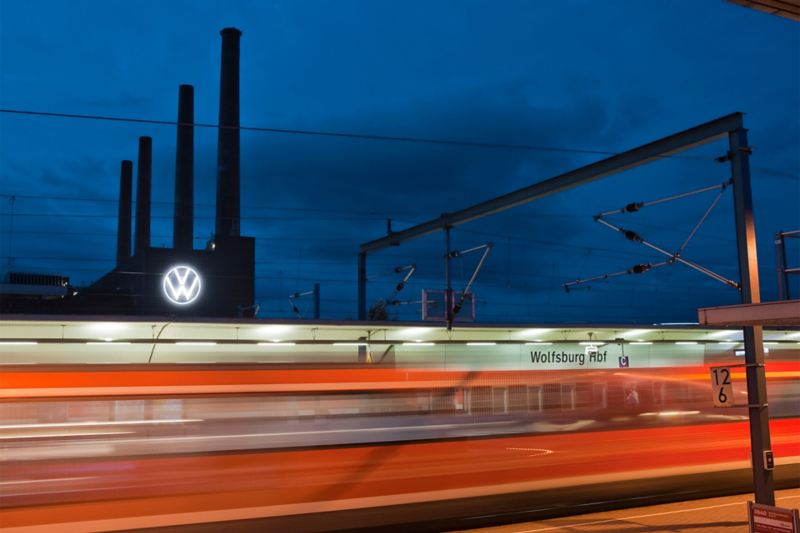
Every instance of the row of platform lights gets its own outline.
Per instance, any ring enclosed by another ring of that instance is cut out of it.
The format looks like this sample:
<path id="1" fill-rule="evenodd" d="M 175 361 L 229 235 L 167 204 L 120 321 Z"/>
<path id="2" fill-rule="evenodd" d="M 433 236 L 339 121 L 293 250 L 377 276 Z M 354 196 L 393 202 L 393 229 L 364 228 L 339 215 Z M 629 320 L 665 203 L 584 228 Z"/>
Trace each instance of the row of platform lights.
<path id="1" fill-rule="evenodd" d="M 183 340 L 142 338 L 134 341 L 109 337 L 102 337 L 95 340 L 54 338 L 38 339 L 11 339 L 0 342 L 0 346 L 10 346 L 35 345 L 40 343 L 55 344 L 120 345 L 135 344 L 171 344 L 183 346 L 213 346 L 219 344 L 254 345 L 266 347 L 290 347 L 298 344 L 361 347 L 365 347 L 371 344 L 400 344 L 404 346 L 421 347 L 435 346 L 437 342 L 416 339 L 411 341 L 385 339 L 368 342 L 363 340 L 353 341 L 302 341 L 294 342 L 276 338 L 269 341 L 251 340 Z M 741 340 L 726 338 L 718 340 L 681 340 L 677 341 L 657 340 L 645 340 L 640 337 L 659 330 L 638 329 L 623 332 L 613 340 L 600 340 L 578 341 L 581 346 L 599 346 L 624 343 L 633 346 L 640 346 L 657 344 L 698 345 L 714 344 L 731 347 L 742 344 Z M 550 346 L 554 344 L 575 344 L 575 340 L 565 340 L 548 340 L 544 339 L 496 341 L 439 341 L 439 344 L 454 344 L 475 347 L 495 346 L 499 344 L 510 344 L 532 346 Z M 764 346 L 800 344 L 791 339 L 800 339 L 800 332 L 785 334 L 785 340 L 779 341 L 772 340 L 764 342 Z M 721 330 L 706 335 L 710 337 L 729 337 L 739 332 L 732 330 Z M 409 333 L 428 333 L 427 328 L 412 328 L 408 330 L 397 330 L 401 337 Z M 520 334 L 547 333 L 552 329 L 521 330 Z M 114 325 L 100 323 L 95 325 L 102 328 Z M 633 336 L 637 340 L 625 340 Z"/>
<path id="2" fill-rule="evenodd" d="M 229 340 L 219 341 L 186 341 L 147 339 L 132 341 L 109 339 L 87 341 L 80 339 L 43 339 L 39 340 L 18 340 L 0 341 L 0 346 L 16 346 L 46 344 L 64 344 L 109 345 L 150 344 L 170 344 L 184 346 L 246 345 L 253 345 L 271 347 L 289 347 L 298 345 L 322 345 L 358 347 L 373 344 L 402 344 L 403 346 L 428 347 L 438 345 L 461 345 L 477 347 L 504 345 L 546 346 L 562 344 L 575 344 L 575 341 L 539 341 L 529 342 L 507 341 L 489 342 L 481 341 L 467 342 L 451 341 L 439 342 L 417 341 L 400 343 L 387 340 L 368 342 L 364 341 L 350 342 L 308 341 L 293 342 L 273 341 L 268 342 L 241 340 L 233 341 Z M 741 345 L 743 341 L 627 341 L 623 339 L 615 339 L 607 341 L 582 341 L 577 343 L 582 346 L 602 346 L 610 344 L 644 345 L 663 344 L 686 345 L 702 345 L 715 344 L 725 346 Z M 800 344 L 795 341 L 765 341 L 763 346 Z"/>

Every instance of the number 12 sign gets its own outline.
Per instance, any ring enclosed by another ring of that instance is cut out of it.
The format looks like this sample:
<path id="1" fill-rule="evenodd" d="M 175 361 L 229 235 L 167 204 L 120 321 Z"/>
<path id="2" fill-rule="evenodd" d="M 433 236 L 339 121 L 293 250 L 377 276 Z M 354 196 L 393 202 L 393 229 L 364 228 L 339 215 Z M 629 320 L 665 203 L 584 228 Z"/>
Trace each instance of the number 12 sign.
<path id="1" fill-rule="evenodd" d="M 729 367 L 715 367 L 710 369 L 713 402 L 715 407 L 734 407 L 733 387 L 731 379 L 731 372 Z"/>

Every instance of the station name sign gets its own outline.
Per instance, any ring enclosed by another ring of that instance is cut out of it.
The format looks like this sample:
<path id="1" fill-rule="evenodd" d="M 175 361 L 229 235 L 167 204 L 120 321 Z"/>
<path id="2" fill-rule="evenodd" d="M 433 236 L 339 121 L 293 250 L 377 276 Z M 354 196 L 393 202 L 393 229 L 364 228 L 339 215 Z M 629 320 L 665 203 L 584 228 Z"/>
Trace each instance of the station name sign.
<path id="1" fill-rule="evenodd" d="M 570 352 L 562 350 L 562 351 L 530 351 L 531 363 L 538 364 L 560 364 L 584 366 L 588 363 L 602 364 L 607 362 L 608 358 L 608 350 L 590 350 L 587 352 Z"/>

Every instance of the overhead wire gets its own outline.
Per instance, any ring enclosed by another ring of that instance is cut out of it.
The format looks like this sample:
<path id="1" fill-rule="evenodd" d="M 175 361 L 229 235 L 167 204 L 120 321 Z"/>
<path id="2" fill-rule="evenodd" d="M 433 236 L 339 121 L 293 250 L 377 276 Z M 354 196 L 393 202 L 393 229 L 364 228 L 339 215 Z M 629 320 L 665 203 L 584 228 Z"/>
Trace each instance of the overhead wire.
<path id="1" fill-rule="evenodd" d="M 222 129 L 237 129 L 241 131 L 248 131 L 280 134 L 392 142 L 494 149 L 588 154 L 613 156 L 622 153 L 616 151 L 536 145 L 521 143 L 503 143 L 474 141 L 458 139 L 446 139 L 393 135 L 311 129 L 285 128 L 258 126 L 239 126 L 197 122 L 187 123 L 172 120 L 152 119 L 93 114 L 54 112 L 8 108 L 0 108 L 0 113 L 44 117 L 103 121 L 170 126 L 191 126 L 199 128 Z M 660 155 L 659 158 L 689 159 L 713 161 L 717 158 L 710 156 Z"/>

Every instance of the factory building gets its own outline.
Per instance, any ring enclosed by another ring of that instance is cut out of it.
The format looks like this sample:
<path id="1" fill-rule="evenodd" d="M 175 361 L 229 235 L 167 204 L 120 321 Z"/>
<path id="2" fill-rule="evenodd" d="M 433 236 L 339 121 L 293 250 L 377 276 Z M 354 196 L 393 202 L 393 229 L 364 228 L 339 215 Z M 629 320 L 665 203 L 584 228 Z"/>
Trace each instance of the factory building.
<path id="1" fill-rule="evenodd" d="M 139 137 L 136 171 L 136 202 L 135 225 L 132 229 L 133 179 L 133 161 L 121 162 L 116 259 L 116 267 L 87 288 L 71 287 L 67 278 L 10 272 L 4 283 L 0 284 L 0 312 L 24 314 L 70 314 L 156 316 L 251 317 L 255 315 L 255 238 L 240 235 L 239 51 L 240 31 L 234 27 L 221 30 L 222 42 L 219 113 L 215 232 L 205 249 L 196 250 L 193 245 L 194 205 L 194 101 L 192 85 L 180 85 L 179 92 L 173 230 L 173 246 L 169 248 L 151 247 L 150 222 L 151 214 L 152 138 Z"/>

